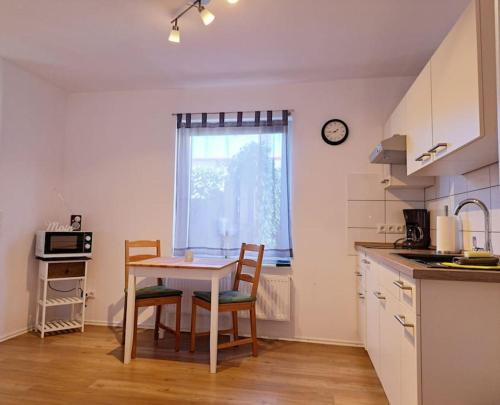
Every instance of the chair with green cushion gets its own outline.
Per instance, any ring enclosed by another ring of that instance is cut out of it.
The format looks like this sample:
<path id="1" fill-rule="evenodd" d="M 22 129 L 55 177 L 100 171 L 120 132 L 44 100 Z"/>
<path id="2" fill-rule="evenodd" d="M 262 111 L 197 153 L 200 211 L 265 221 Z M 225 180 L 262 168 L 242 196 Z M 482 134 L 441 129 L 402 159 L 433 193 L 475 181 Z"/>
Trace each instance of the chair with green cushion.
<path id="1" fill-rule="evenodd" d="M 180 346 L 180 328 L 182 291 L 168 288 L 163 285 L 163 280 L 158 277 L 156 286 L 145 287 L 136 290 L 134 329 L 134 333 L 132 349 L 132 358 L 136 358 L 137 338 L 138 308 L 152 306 L 156 306 L 156 315 L 154 333 L 154 340 L 158 341 L 160 328 L 175 334 L 175 350 L 179 352 Z M 125 240 L 125 303 L 123 325 L 123 329 L 122 344 L 124 344 L 127 306 L 127 283 L 129 271 L 129 263 L 161 256 L 160 241 L 131 241 Z M 167 305 L 170 304 L 176 304 L 176 325 L 175 330 L 161 323 L 161 319 L 162 305 Z M 151 248 L 155 248 L 155 254 L 144 254 L 130 255 L 131 248 L 138 248 L 142 249 Z"/>
<path id="2" fill-rule="evenodd" d="M 257 357 L 256 307 L 257 292 L 264 253 L 264 245 L 256 245 L 243 243 L 241 247 L 233 289 L 228 291 L 223 291 L 219 293 L 219 312 L 232 312 L 232 329 L 219 331 L 219 333 L 232 333 L 234 338 L 232 342 L 219 344 L 217 348 L 221 349 L 248 344 L 252 344 L 252 355 Z M 210 311 L 211 307 L 211 293 L 208 291 L 195 291 L 192 300 L 191 331 L 191 346 L 190 351 L 194 352 L 196 348 L 196 336 L 208 335 L 208 332 L 196 332 L 196 318 L 198 306 Z M 251 338 L 239 338 L 238 333 L 238 320 L 237 313 L 244 310 L 250 311 L 251 333 Z M 249 295 L 239 292 L 240 282 L 246 282 L 252 284 L 252 288 Z M 257 252 L 257 260 L 245 258 L 245 252 Z M 253 276 L 242 272 L 244 266 L 255 269 Z"/>

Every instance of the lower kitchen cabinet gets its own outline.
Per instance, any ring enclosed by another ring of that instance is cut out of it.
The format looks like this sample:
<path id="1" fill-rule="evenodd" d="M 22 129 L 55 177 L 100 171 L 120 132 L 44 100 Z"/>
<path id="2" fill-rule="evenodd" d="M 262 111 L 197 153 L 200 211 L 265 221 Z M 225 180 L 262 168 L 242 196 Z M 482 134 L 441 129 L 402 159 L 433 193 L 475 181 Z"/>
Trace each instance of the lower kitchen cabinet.
<path id="1" fill-rule="evenodd" d="M 370 266 L 366 270 L 365 276 L 366 282 L 365 309 L 358 307 L 359 315 L 366 311 L 366 348 L 391 405 L 407 405 L 418 404 L 417 337 L 416 308 L 411 297 L 415 295 L 415 285 L 402 278 L 398 272 L 385 268 L 379 264 L 365 257 L 364 260 L 370 262 Z"/>
<path id="2" fill-rule="evenodd" d="M 396 405 L 401 404 L 401 382 L 402 378 L 401 371 L 401 328 L 394 315 L 399 313 L 399 301 L 391 294 L 382 288 L 379 303 L 380 311 L 379 315 L 380 331 L 380 378 L 387 396 L 391 404 Z"/>
<path id="3" fill-rule="evenodd" d="M 431 405 L 442 404 L 465 405 L 477 404 L 492 405 L 500 404 L 500 297 L 500 283 L 490 282 L 474 282 L 439 280 L 416 280 L 406 274 L 380 264 L 366 256 L 361 256 L 358 268 L 363 265 L 365 307 L 360 300 L 359 315 L 365 326 L 365 346 L 391 405 Z"/>

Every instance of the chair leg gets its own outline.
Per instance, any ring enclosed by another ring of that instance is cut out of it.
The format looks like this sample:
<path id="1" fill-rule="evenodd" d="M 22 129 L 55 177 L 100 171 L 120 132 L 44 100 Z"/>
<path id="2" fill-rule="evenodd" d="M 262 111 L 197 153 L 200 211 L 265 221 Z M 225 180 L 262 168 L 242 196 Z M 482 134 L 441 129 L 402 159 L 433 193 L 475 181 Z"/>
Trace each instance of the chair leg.
<path id="1" fill-rule="evenodd" d="M 256 357 L 257 355 L 257 341 L 256 320 L 256 312 L 255 305 L 253 305 L 250 310 L 251 333 L 252 341 L 252 355 Z"/>
<path id="2" fill-rule="evenodd" d="M 135 309 L 134 320 L 134 332 L 132 348 L 131 358 L 136 358 L 137 344 L 137 339 L 138 319 L 138 308 L 136 305 Z"/>
<path id="3" fill-rule="evenodd" d="M 195 352 L 196 346 L 196 315 L 197 307 L 193 299 L 192 303 L 191 324 L 191 337 L 190 352 Z"/>
<path id="4" fill-rule="evenodd" d="M 232 311 L 232 315 L 233 333 L 233 338 L 235 342 L 238 338 L 239 333 L 238 332 L 238 315 L 237 311 Z"/>
<path id="5" fill-rule="evenodd" d="M 156 315 L 154 331 L 154 339 L 156 343 L 159 339 L 159 326 L 161 318 L 162 308 L 161 304 L 156 307 Z"/>
<path id="6" fill-rule="evenodd" d="M 176 317 L 175 338 L 175 350 L 177 353 L 180 349 L 181 335 L 180 329 L 181 325 L 181 298 L 180 296 L 176 304 Z"/>
<path id="7" fill-rule="evenodd" d="M 124 309 L 123 319 L 122 328 L 122 339 L 121 344 L 124 345 L 125 345 L 125 334 L 127 309 L 127 294 L 125 294 Z"/>

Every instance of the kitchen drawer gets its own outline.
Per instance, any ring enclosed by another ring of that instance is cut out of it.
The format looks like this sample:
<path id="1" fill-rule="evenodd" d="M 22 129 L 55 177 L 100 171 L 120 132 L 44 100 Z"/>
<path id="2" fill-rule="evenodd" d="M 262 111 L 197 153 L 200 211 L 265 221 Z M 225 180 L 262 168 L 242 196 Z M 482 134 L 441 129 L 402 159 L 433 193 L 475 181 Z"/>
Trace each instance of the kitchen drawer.
<path id="1" fill-rule="evenodd" d="M 399 300 L 400 298 L 400 288 L 394 282 L 399 282 L 400 278 L 399 272 L 383 266 L 380 266 L 379 275 L 379 282 L 381 286 L 390 294 Z"/>
<path id="2" fill-rule="evenodd" d="M 68 263 L 50 263 L 48 266 L 48 278 L 51 279 L 61 278 L 80 277 L 85 277 L 85 262 L 70 262 Z"/>
<path id="3" fill-rule="evenodd" d="M 401 302 L 407 306 L 412 309 L 413 313 L 417 313 L 417 298 L 416 283 L 414 279 L 410 277 L 405 274 L 400 273 L 400 280 L 396 283 L 400 291 L 400 298 Z"/>

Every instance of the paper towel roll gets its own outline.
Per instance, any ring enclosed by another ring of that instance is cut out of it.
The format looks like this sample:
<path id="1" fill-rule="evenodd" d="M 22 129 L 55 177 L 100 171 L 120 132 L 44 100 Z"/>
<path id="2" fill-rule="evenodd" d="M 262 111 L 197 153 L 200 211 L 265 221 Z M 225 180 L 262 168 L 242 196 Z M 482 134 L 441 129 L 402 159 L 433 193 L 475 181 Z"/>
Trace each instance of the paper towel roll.
<path id="1" fill-rule="evenodd" d="M 456 233 L 456 216 L 437 216 L 436 246 L 436 250 L 441 253 L 457 252 Z"/>

